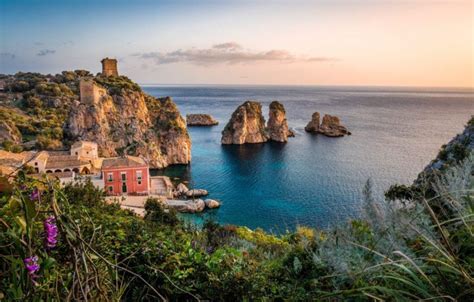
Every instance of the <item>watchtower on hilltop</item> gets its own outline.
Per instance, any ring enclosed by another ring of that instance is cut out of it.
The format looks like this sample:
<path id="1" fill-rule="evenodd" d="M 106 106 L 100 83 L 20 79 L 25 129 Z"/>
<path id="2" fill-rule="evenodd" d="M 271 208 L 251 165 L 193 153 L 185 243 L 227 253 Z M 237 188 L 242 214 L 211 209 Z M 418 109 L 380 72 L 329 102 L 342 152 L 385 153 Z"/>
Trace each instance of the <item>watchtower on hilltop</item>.
<path id="1" fill-rule="evenodd" d="M 102 66 L 102 75 L 105 76 L 118 76 L 117 61 L 116 59 L 110 59 L 107 57 L 101 60 Z"/>

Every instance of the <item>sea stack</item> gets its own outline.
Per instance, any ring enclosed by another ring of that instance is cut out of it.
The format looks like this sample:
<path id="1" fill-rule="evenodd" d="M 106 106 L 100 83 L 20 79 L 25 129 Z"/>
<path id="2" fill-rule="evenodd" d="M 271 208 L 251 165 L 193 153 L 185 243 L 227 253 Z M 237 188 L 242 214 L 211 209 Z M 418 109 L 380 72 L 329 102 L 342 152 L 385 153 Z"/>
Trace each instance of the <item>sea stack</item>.
<path id="1" fill-rule="evenodd" d="M 318 112 L 314 112 L 311 120 L 307 125 L 305 128 L 305 131 L 313 133 L 318 133 L 320 124 L 320 113 Z"/>
<path id="2" fill-rule="evenodd" d="M 268 141 L 269 137 L 265 128 L 265 120 L 262 114 L 262 108 L 260 103 L 253 101 L 247 101 L 238 107 L 233 113 L 231 118 L 222 132 L 221 144 L 234 144 L 257 143 L 262 143 Z"/>
<path id="3" fill-rule="evenodd" d="M 186 117 L 187 126 L 211 126 L 218 125 L 218 121 L 214 119 L 211 115 L 207 114 L 187 114 Z"/>
<path id="4" fill-rule="evenodd" d="M 286 116 L 286 112 L 284 107 L 281 103 L 277 101 L 273 101 L 269 107 L 269 118 L 267 126 L 268 135 L 270 140 L 278 142 L 287 142 L 289 137 L 295 136 L 291 130 L 289 130 L 287 121 Z"/>
<path id="5" fill-rule="evenodd" d="M 351 135 L 351 131 L 350 133 L 345 126 L 341 125 L 339 117 L 326 114 L 324 116 L 321 124 L 319 124 L 320 116 L 319 111 L 312 114 L 312 118 L 305 128 L 305 131 L 312 133 L 317 133 L 322 134 L 329 137 L 341 137 L 345 135 Z"/>
<path id="6" fill-rule="evenodd" d="M 340 137 L 346 135 L 351 135 L 351 134 L 347 129 L 345 126 L 341 125 L 339 117 L 326 114 L 325 114 L 323 118 L 322 122 L 319 128 L 319 133 L 320 133 L 329 137 Z"/>

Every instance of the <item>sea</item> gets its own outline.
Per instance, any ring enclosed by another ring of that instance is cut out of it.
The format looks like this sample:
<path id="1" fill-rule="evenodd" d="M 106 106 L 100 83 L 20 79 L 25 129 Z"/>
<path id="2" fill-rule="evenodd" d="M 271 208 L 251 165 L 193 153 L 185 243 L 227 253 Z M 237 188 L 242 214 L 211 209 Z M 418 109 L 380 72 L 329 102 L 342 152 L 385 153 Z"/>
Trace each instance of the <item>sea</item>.
<path id="1" fill-rule="evenodd" d="M 175 182 L 186 181 L 189 187 L 206 189 L 210 192 L 208 198 L 219 200 L 222 205 L 219 209 L 207 211 L 201 214 L 187 214 L 183 218 L 198 224 L 209 219 L 224 224 L 244 225 L 252 229 L 260 228 L 270 232 L 281 233 L 293 230 L 298 226 L 307 226 L 323 229 L 342 224 L 364 215 L 364 186 L 370 180 L 374 197 L 380 202 L 384 202 L 384 192 L 393 184 L 411 184 L 418 174 L 437 155 L 441 146 L 462 131 L 470 116 L 474 114 L 474 93 L 473 89 L 437 88 L 370 87 L 276 86 L 228 86 L 212 85 L 194 86 L 172 85 L 142 85 L 144 91 L 156 97 L 171 96 L 184 116 L 191 113 L 208 113 L 219 121 L 219 125 L 211 127 L 188 127 L 192 142 L 192 161 L 190 165 L 173 166 L 153 173 L 170 176 Z M 265 119 L 268 120 L 268 107 L 271 101 L 278 99 L 285 107 L 289 126 L 297 135 L 286 143 L 273 143 L 234 145 L 221 145 L 221 132 L 230 118 L 233 111 L 248 99 L 261 102 Z M 349 136 L 334 138 L 306 133 L 304 128 L 315 111 L 340 117 L 342 123 L 353 133 Z"/>

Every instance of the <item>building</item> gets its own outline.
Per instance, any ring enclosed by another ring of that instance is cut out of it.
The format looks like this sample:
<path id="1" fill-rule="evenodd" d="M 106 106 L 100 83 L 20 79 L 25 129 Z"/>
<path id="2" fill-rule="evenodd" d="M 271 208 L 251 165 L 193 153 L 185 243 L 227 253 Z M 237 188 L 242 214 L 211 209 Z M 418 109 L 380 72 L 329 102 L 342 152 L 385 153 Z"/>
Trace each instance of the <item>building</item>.
<path id="1" fill-rule="evenodd" d="M 107 57 L 101 60 L 102 66 L 102 75 L 105 76 L 118 76 L 117 64 L 117 60 L 115 59 L 110 59 Z"/>
<path id="2" fill-rule="evenodd" d="M 102 176 L 104 183 L 104 189 L 108 195 L 147 195 L 149 192 L 149 167 L 145 160 L 141 158 L 132 156 L 122 156 L 124 157 L 110 158 L 105 158 L 102 163 Z"/>
<path id="3" fill-rule="evenodd" d="M 70 151 L 43 151 L 37 152 L 33 158 L 28 163 L 35 171 L 37 173 L 50 173 L 73 172 L 77 174 L 90 174 L 94 172 L 94 169 L 100 168 L 100 160 L 98 154 L 98 147 L 95 142 L 79 141 L 72 145 Z"/>
<path id="4" fill-rule="evenodd" d="M 95 104 L 101 101 L 103 97 L 107 95 L 107 93 L 106 89 L 96 84 L 93 79 L 89 78 L 82 78 L 79 83 L 80 97 L 81 103 L 88 105 Z"/>
<path id="5" fill-rule="evenodd" d="M 90 161 L 91 161 L 95 160 L 99 158 L 98 153 L 98 147 L 97 143 L 85 141 L 78 141 L 71 146 L 70 153 L 71 156 L 77 156 L 79 160 Z"/>
<path id="6" fill-rule="evenodd" d="M 39 172 L 53 173 L 68 172 L 72 171 L 78 174 L 92 174 L 92 166 L 90 162 L 85 160 L 81 160 L 78 156 L 69 155 L 71 154 L 69 152 L 53 151 L 54 152 L 49 151 L 47 161 L 45 167 L 45 171 L 41 171 Z"/>

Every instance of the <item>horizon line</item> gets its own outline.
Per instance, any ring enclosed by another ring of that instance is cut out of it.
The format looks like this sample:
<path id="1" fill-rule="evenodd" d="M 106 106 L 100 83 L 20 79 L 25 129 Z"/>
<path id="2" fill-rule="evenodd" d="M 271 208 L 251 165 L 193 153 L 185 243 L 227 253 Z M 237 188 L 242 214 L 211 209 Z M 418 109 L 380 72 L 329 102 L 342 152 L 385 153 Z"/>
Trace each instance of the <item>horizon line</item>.
<path id="1" fill-rule="evenodd" d="M 273 86 L 306 87 L 329 87 L 352 88 L 362 88 L 366 87 L 377 88 L 415 88 L 422 89 L 420 88 L 431 89 L 457 89 L 472 90 L 474 93 L 474 86 L 433 86 L 411 85 L 388 85 L 366 84 L 242 84 L 220 83 L 143 83 L 137 82 L 138 85 L 143 86 Z"/>

